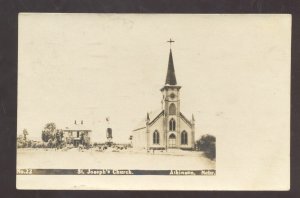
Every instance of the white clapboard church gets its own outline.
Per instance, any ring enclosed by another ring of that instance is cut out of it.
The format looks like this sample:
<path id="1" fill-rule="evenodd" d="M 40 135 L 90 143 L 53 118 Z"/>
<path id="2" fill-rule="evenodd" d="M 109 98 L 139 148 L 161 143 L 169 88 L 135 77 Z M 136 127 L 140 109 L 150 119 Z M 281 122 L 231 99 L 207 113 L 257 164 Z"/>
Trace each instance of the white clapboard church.
<path id="1" fill-rule="evenodd" d="M 167 149 L 171 148 L 182 149 L 194 149 L 195 121 L 193 115 L 192 115 L 190 120 L 181 113 L 180 108 L 180 92 L 181 86 L 177 85 L 173 60 L 172 54 L 172 50 L 170 48 L 168 67 L 166 79 L 165 84 L 160 90 L 162 93 L 162 109 L 156 112 L 147 113 L 146 119 L 143 119 L 133 131 L 132 138 L 132 144 L 133 148 L 144 149 Z"/>

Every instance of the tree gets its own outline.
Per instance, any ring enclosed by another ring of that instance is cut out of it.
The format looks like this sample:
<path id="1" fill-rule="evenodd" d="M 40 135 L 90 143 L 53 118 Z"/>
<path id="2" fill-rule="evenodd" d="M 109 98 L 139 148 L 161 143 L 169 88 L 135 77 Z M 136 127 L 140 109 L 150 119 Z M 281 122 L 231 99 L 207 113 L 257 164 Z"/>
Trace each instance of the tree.
<path id="1" fill-rule="evenodd" d="M 61 148 L 63 144 L 63 131 L 61 130 L 56 130 L 55 137 L 56 142 L 56 146 L 57 148 Z"/>
<path id="2" fill-rule="evenodd" d="M 24 142 L 25 141 L 26 143 L 28 133 L 27 129 L 23 129 Z"/>
<path id="3" fill-rule="evenodd" d="M 44 128 L 46 130 L 48 130 L 52 132 L 53 134 L 55 132 L 56 128 L 56 124 L 52 122 L 51 123 L 47 123 Z"/>
<path id="4" fill-rule="evenodd" d="M 196 146 L 198 150 L 203 151 L 206 156 L 211 159 L 215 159 L 216 155 L 216 137 L 212 135 L 207 134 L 202 136 L 201 137 L 200 139 L 196 141 Z"/>
<path id="5" fill-rule="evenodd" d="M 47 147 L 54 148 L 54 147 L 58 149 L 63 147 L 65 146 L 65 142 L 63 139 L 64 133 L 63 135 L 63 130 L 59 129 L 56 129 L 56 124 L 52 122 L 46 124 L 43 131 L 42 132 L 42 139 L 46 144 L 47 142 Z"/>
<path id="6" fill-rule="evenodd" d="M 42 139 L 44 142 L 48 142 L 51 138 L 52 140 L 51 135 L 50 131 L 46 130 L 43 130 L 42 133 Z"/>
<path id="7" fill-rule="evenodd" d="M 24 140 L 24 135 L 19 135 L 17 138 L 17 148 L 24 148 L 26 146 L 26 142 Z"/>
<path id="8" fill-rule="evenodd" d="M 90 137 L 87 135 L 85 135 L 84 138 L 84 144 L 86 148 L 90 148 L 91 140 L 90 142 Z"/>
<path id="9" fill-rule="evenodd" d="M 55 123 L 51 122 L 52 123 L 47 123 L 45 126 L 43 131 L 42 132 L 42 139 L 44 142 L 48 142 L 51 138 L 52 142 L 55 138 L 56 127 Z"/>
<path id="10" fill-rule="evenodd" d="M 89 134 L 81 133 L 80 138 L 81 144 L 87 148 L 89 148 L 90 144 L 90 137 L 87 135 Z"/>
<path id="11" fill-rule="evenodd" d="M 53 144 L 53 140 L 51 139 L 49 139 L 48 143 L 47 141 L 47 146 L 48 148 L 52 148 Z"/>

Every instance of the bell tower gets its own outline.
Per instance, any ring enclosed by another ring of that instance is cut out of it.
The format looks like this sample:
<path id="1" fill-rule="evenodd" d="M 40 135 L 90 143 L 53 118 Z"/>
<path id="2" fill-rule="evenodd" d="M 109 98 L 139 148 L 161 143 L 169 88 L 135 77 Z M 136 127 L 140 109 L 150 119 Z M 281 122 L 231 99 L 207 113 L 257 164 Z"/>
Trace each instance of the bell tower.
<path id="1" fill-rule="evenodd" d="M 181 86 L 178 86 L 177 83 L 175 73 L 174 65 L 173 62 L 172 51 L 170 48 L 168 67 L 167 74 L 165 84 L 161 89 L 162 95 L 162 107 L 164 111 L 169 113 L 169 109 L 168 108 L 171 103 L 175 104 L 176 107 L 175 112 L 179 111 L 180 110 L 179 106 L 180 102 L 180 90 Z"/>
<path id="2" fill-rule="evenodd" d="M 169 57 L 167 74 L 165 84 L 161 89 L 162 95 L 162 108 L 164 111 L 164 138 L 166 146 L 166 149 L 171 148 L 178 148 L 180 144 L 179 139 L 180 141 L 180 90 L 181 86 L 178 86 L 177 83 L 173 61 L 172 50 L 170 49 Z M 171 40 L 167 42 L 175 42 L 170 39 Z"/>

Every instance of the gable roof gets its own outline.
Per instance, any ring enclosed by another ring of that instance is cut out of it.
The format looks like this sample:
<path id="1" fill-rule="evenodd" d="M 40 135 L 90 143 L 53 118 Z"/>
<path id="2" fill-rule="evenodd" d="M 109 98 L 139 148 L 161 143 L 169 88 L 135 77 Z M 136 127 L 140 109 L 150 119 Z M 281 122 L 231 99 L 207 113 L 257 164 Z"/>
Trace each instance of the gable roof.
<path id="1" fill-rule="evenodd" d="M 146 128 L 147 117 L 149 120 L 149 125 L 152 125 L 158 118 L 164 114 L 164 110 L 160 110 L 158 111 L 154 111 L 147 114 L 138 124 L 134 129 L 133 131 L 138 131 L 138 130 Z M 191 128 L 192 126 L 192 125 L 191 121 L 186 118 L 181 111 L 179 117 L 182 118 L 184 122 L 186 122 Z"/>
<path id="2" fill-rule="evenodd" d="M 91 131 L 89 132 L 93 131 L 85 124 L 75 124 L 71 125 L 61 130 L 65 131 Z"/>
<path id="3" fill-rule="evenodd" d="M 152 120 L 150 117 L 149 124 L 150 125 L 152 125 L 160 116 L 164 114 L 164 110 L 160 110 L 162 111 L 158 114 L 156 112 L 157 115 L 152 117 Z M 154 113 L 153 115 L 155 115 Z"/>
<path id="4" fill-rule="evenodd" d="M 192 123 L 183 115 L 184 114 L 180 112 L 180 117 L 190 126 L 192 126 Z"/>
<path id="5" fill-rule="evenodd" d="M 156 111 L 152 111 L 147 114 L 148 115 L 144 117 L 137 125 L 133 131 L 136 131 L 140 129 L 146 128 L 147 117 L 148 117 L 150 126 L 154 121 L 156 121 L 162 114 L 163 116 L 163 112 L 165 111 L 161 110 L 154 110 Z"/>

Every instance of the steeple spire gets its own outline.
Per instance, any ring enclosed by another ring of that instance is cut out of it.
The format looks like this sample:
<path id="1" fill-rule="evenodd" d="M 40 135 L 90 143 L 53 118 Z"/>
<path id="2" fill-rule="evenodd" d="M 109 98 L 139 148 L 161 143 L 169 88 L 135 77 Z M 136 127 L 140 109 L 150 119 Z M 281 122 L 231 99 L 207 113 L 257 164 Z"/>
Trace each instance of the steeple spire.
<path id="1" fill-rule="evenodd" d="M 174 65 L 173 62 L 172 51 L 170 48 L 169 60 L 168 64 L 168 68 L 167 73 L 166 80 L 165 84 L 172 85 L 176 85 L 177 83 L 175 73 Z"/>

